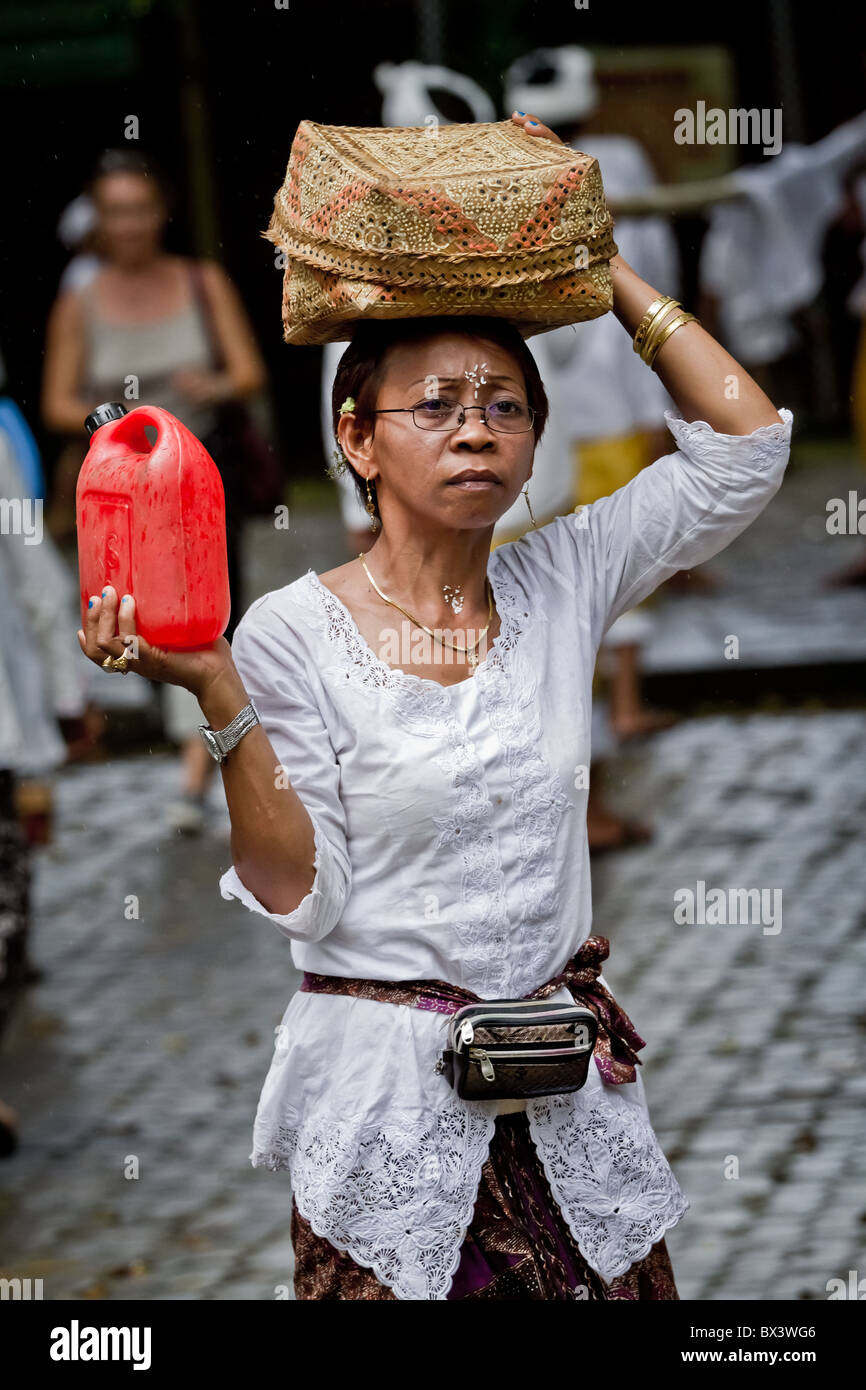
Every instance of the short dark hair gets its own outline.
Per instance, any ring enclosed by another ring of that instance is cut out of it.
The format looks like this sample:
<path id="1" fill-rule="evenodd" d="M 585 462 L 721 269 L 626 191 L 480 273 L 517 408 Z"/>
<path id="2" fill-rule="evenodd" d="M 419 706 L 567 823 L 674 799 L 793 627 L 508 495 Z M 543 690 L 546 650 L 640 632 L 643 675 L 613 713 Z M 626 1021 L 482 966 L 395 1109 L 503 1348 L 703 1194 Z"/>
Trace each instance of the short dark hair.
<path id="1" fill-rule="evenodd" d="M 374 434 L 376 417 L 372 414 L 384 374 L 385 353 L 391 346 L 422 340 L 441 333 L 459 333 L 489 339 L 514 355 L 521 366 L 529 405 L 534 411 L 533 430 L 536 446 L 543 435 L 549 412 L 549 403 L 536 361 L 517 327 L 509 319 L 480 315 L 441 315 L 397 320 L 361 320 L 355 325 L 351 340 L 339 362 L 333 384 L 331 401 L 333 430 L 336 438 L 341 406 L 348 396 L 355 400 L 354 415 L 359 424 Z M 354 480 L 362 504 L 367 505 L 367 483 L 346 458 L 346 465 Z M 376 518 L 380 518 L 374 482 L 372 492 Z"/>
<path id="2" fill-rule="evenodd" d="M 86 190 L 92 198 L 97 183 L 103 178 L 118 173 L 136 175 L 150 182 L 155 189 L 169 213 L 173 211 L 175 203 L 175 191 L 171 181 L 165 171 L 152 156 L 133 148 L 127 149 L 104 149 L 95 162 L 86 185 Z"/>

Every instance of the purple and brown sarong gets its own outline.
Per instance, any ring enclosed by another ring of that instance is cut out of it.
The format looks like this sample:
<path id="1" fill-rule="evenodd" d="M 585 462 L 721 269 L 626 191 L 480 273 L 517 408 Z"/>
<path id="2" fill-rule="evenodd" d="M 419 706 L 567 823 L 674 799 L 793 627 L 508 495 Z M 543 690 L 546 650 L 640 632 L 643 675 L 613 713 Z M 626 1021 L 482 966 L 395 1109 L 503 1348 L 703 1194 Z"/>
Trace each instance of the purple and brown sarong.
<path id="1" fill-rule="evenodd" d="M 461 1248 L 460 1261 L 447 1296 L 451 1300 L 470 1298 L 517 1300 L 680 1300 L 664 1238 L 655 1243 L 647 1255 L 607 1284 L 584 1259 L 552 1194 L 531 1136 L 525 1111 L 497 1115 L 495 1133 L 483 1168 L 473 1217 Z M 292 1201 L 291 1236 L 295 1259 L 294 1291 L 297 1300 L 397 1299 L 393 1290 L 380 1282 L 372 1270 L 361 1266 L 314 1231 Z"/>
<path id="2" fill-rule="evenodd" d="M 497 1115 L 488 1157 L 484 1163 L 472 1221 L 461 1246 L 461 1256 L 447 1298 L 626 1300 L 679 1300 L 665 1239 L 657 1240 L 646 1256 L 610 1282 L 604 1281 L 583 1257 L 551 1191 L 531 1135 L 525 1110 Z M 595 1059 L 604 1080 L 618 1085 L 635 1079 L 636 1051 L 646 1044 L 597 977 L 610 945 L 604 937 L 590 936 L 560 973 L 526 998 L 544 998 L 566 983 L 575 1000 L 591 1006 L 599 1019 Z M 298 1300 L 396 1299 L 396 1295 L 373 1274 L 313 1231 L 292 1200 L 291 1235 L 295 1258 L 294 1290 Z M 450 1013 L 480 997 L 447 982 L 436 980 L 390 982 L 304 973 L 302 992 L 339 993 Z"/>

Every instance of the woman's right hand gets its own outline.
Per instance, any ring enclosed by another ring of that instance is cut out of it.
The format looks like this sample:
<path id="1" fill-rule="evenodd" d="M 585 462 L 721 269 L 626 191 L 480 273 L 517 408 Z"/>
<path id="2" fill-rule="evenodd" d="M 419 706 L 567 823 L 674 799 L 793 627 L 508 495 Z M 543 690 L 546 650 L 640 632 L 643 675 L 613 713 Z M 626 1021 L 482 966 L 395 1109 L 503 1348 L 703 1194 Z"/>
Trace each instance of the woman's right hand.
<path id="1" fill-rule="evenodd" d="M 102 595 L 94 596 L 85 618 L 85 628 L 78 630 L 79 645 L 86 656 L 101 667 L 107 656 L 120 657 L 126 652 L 130 668 L 145 678 L 181 686 L 189 690 L 200 702 L 213 682 L 234 669 L 230 643 L 222 636 L 210 645 L 188 650 L 171 650 L 151 645 L 135 631 L 135 597 L 127 594 L 121 602 L 115 589 L 108 585 Z"/>
<path id="2" fill-rule="evenodd" d="M 522 126 L 527 134 L 541 137 L 560 144 L 565 142 L 551 128 L 540 121 L 529 113 L 521 113 L 513 111 L 511 118 L 516 124 Z"/>

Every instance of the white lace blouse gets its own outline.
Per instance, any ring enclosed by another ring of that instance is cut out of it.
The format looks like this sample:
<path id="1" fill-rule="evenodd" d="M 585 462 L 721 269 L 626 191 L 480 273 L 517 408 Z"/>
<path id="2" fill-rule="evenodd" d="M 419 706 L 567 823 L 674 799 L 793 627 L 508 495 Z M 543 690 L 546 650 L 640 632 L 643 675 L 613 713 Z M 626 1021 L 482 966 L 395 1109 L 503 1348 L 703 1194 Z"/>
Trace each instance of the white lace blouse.
<path id="1" fill-rule="evenodd" d="M 484 998 L 521 997 L 555 975 L 591 932 L 590 872 L 585 820 L 592 675 L 599 643 L 609 625 L 676 571 L 709 559 L 746 528 L 779 489 L 788 460 L 793 416 L 782 409 L 779 422 L 736 437 L 666 414 L 677 447 L 616 492 L 493 550 L 487 565 L 502 629 L 473 675 L 451 687 L 391 668 L 364 641 L 347 609 L 312 571 L 252 603 L 233 635 L 234 659 L 285 772 L 310 813 L 315 829 L 315 881 L 298 908 L 287 914 L 268 913 L 231 868 L 220 879 L 221 892 L 267 918 L 289 939 L 296 967 L 318 973 L 394 980 L 437 978 L 466 987 Z M 316 1232 L 368 1268 L 402 1300 L 445 1300 L 473 1209 L 497 1114 L 496 1101 L 463 1101 L 434 1069 L 448 1023 L 447 1015 L 362 998 L 297 992 L 285 1011 L 257 1109 L 251 1163 L 289 1171 L 297 1207 Z M 583 1090 L 526 1102 L 530 1131 L 552 1191 L 588 1263 L 608 1282 L 641 1257 L 689 1208 L 651 1126 L 640 1070 L 634 1083 L 609 1084 L 592 1065 Z"/>

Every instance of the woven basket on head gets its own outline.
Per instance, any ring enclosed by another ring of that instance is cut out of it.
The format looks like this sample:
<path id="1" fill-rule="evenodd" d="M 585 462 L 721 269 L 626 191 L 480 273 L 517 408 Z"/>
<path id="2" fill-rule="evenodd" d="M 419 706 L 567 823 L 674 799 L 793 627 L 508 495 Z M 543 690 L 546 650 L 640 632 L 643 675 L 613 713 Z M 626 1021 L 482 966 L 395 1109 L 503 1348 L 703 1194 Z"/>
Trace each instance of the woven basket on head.
<path id="1" fill-rule="evenodd" d="M 277 193 L 266 237 L 285 254 L 282 312 L 285 342 L 302 345 L 348 340 L 358 319 L 396 319 L 446 314 L 487 314 L 512 320 L 524 337 L 599 316 L 613 307 L 609 260 L 617 251 L 597 160 L 543 137 L 529 135 L 512 121 L 424 127 L 340 127 L 303 120 L 295 133 L 284 183 Z"/>

